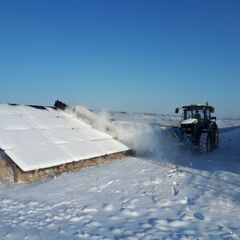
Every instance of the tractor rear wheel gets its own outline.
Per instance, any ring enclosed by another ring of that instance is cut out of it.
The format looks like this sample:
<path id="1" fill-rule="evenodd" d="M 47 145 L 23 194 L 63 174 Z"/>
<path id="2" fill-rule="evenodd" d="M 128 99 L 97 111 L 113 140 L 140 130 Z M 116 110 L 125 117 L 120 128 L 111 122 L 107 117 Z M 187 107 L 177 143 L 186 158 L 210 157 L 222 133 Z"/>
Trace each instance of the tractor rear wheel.
<path id="1" fill-rule="evenodd" d="M 213 149 L 217 149 L 219 144 L 219 131 L 217 125 L 215 121 L 213 121 L 210 125 L 209 130 L 209 134 L 211 134 L 212 142 L 212 147 Z"/>
<path id="2" fill-rule="evenodd" d="M 208 133 L 206 143 L 206 153 L 208 153 L 212 151 L 213 149 L 213 138 L 211 133 Z"/>
<path id="3" fill-rule="evenodd" d="M 200 143 L 200 147 L 203 152 L 208 153 L 212 151 L 213 149 L 213 138 L 211 133 L 210 132 L 208 133 L 203 133 L 201 134 Z"/>
<path id="4" fill-rule="evenodd" d="M 219 133 L 218 129 L 215 129 L 213 138 L 215 138 L 213 140 L 214 144 L 214 148 L 217 149 L 219 145 Z"/>

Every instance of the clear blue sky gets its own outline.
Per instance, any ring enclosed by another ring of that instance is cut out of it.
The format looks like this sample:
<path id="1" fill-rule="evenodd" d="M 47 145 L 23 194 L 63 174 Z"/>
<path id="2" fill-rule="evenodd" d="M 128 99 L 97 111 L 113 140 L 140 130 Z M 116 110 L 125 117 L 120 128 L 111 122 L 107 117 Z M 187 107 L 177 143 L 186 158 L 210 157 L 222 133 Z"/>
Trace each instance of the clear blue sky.
<path id="1" fill-rule="evenodd" d="M 199 0 L 108 0 L 44 0 L 38 1 L 28 0 L 0 0 L 0 79 L 1 87 L 0 102 L 14 102 L 28 104 L 35 104 L 52 105 L 55 99 L 59 99 L 71 104 L 82 104 L 91 108 L 163 113 L 170 113 L 174 111 L 175 107 L 184 104 L 208 101 L 216 106 L 217 114 L 221 116 L 240 116 L 240 0 L 213 0 L 209 1 Z"/>

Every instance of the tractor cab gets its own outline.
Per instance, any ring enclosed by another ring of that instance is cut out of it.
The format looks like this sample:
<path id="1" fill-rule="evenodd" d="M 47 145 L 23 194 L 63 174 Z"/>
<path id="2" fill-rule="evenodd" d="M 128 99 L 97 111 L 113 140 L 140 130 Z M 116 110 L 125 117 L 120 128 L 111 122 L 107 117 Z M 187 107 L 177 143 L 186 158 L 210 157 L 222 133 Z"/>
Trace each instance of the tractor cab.
<path id="1" fill-rule="evenodd" d="M 199 121 L 197 122 L 205 122 L 210 121 L 215 119 L 216 121 L 216 118 L 211 116 L 211 113 L 214 113 L 215 110 L 214 107 L 210 106 L 207 104 L 205 105 L 195 105 L 183 106 L 182 108 L 183 114 L 182 112 L 181 122 L 182 122 L 189 119 L 194 119 Z M 179 109 L 178 107 L 175 111 L 175 113 L 179 113 Z"/>
<path id="2" fill-rule="evenodd" d="M 212 106 L 204 105 L 191 105 L 189 106 L 184 106 L 182 107 L 183 111 L 182 115 L 182 119 L 181 121 L 183 125 L 185 121 L 188 120 L 187 122 L 189 122 L 188 118 L 189 119 L 191 119 L 196 122 L 196 119 L 198 123 L 204 125 L 208 125 L 208 124 L 210 121 L 215 119 L 216 121 L 216 118 L 211 116 L 211 113 L 214 113 L 214 109 Z"/>
<path id="3" fill-rule="evenodd" d="M 212 117 L 211 113 L 212 114 L 215 110 L 213 106 L 209 106 L 208 103 L 201 105 L 193 105 L 183 106 L 182 109 L 182 115 L 180 124 L 181 126 L 180 128 L 183 134 L 184 135 L 191 141 L 194 146 L 199 146 L 201 143 L 203 136 L 206 135 L 206 139 L 204 145 L 207 145 L 207 152 L 208 152 L 218 147 L 218 128 L 216 122 L 216 117 Z M 175 109 L 175 113 L 179 113 L 179 108 Z"/>

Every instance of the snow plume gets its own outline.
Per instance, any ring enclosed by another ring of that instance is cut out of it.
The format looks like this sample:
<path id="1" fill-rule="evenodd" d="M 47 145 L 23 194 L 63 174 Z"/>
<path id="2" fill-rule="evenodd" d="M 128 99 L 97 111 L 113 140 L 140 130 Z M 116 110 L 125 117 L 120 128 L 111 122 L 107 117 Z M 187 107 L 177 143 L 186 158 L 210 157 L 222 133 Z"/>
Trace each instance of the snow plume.
<path id="1" fill-rule="evenodd" d="M 155 152 L 157 148 L 157 141 L 158 141 L 156 133 L 153 130 L 151 126 L 145 123 L 118 123 L 116 122 L 114 126 L 115 126 L 115 131 L 118 139 L 130 148 L 135 151 L 137 155 L 143 155 Z"/>
<path id="2" fill-rule="evenodd" d="M 149 158 L 155 161 L 163 161 L 167 162 L 172 161 L 177 162 L 181 157 L 181 153 L 178 148 L 176 140 L 170 136 L 168 132 L 163 129 L 161 129 L 160 125 L 153 125 L 146 123 L 141 123 L 140 118 L 138 123 L 134 122 L 128 123 L 117 122 L 114 124 L 115 128 L 114 128 L 119 140 L 136 152 L 137 155 L 145 158 Z"/>
<path id="3" fill-rule="evenodd" d="M 113 136 L 114 137 L 115 137 L 114 128 L 109 119 L 107 112 L 105 112 L 103 111 L 97 114 L 91 111 L 84 107 L 76 105 L 76 106 L 70 108 L 69 106 L 65 111 L 68 113 L 73 115 L 79 119 L 90 125 L 94 128 L 104 132 Z"/>
<path id="4" fill-rule="evenodd" d="M 174 145 L 168 138 L 161 129 L 159 125 L 155 126 L 141 121 L 141 119 L 135 119 L 134 121 L 126 122 L 117 121 L 117 119 L 111 120 L 109 115 L 106 111 L 102 111 L 97 113 L 91 111 L 81 106 L 73 106 L 75 107 L 65 109 L 67 112 L 73 115 L 90 125 L 94 128 L 104 132 L 112 136 L 116 139 L 123 143 L 135 152 L 139 156 L 151 157 L 153 158 L 156 156 L 161 156 L 161 159 L 166 159 L 173 155 L 174 149 Z"/>
<path id="5" fill-rule="evenodd" d="M 171 162 L 174 161 L 174 162 L 178 161 L 181 157 L 181 152 L 180 152 L 178 147 L 177 146 L 177 141 L 164 130 L 159 127 L 158 132 L 158 139 L 157 148 L 153 156 L 152 156 L 154 160 L 161 161 Z"/>
<path id="6" fill-rule="evenodd" d="M 112 136 L 116 139 L 120 141 L 133 150 L 139 155 L 155 152 L 157 149 L 158 141 L 158 137 L 156 133 L 152 127 L 148 124 L 144 123 L 124 123 L 116 121 L 115 123 L 111 122 L 110 118 L 108 113 L 104 111 L 97 113 L 91 111 L 81 106 L 75 106 L 71 108 L 70 107 L 65 110 L 67 113 L 75 115 L 78 118 L 90 125 L 94 128 L 104 132 Z"/>

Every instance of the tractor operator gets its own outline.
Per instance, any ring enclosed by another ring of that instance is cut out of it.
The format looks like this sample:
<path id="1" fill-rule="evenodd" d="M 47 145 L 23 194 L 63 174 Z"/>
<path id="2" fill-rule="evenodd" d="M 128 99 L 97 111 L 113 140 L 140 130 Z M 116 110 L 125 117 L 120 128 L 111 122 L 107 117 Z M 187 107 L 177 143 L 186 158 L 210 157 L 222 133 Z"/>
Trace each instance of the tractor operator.
<path id="1" fill-rule="evenodd" d="M 201 120 L 201 113 L 200 115 L 199 110 L 196 110 L 194 117 L 195 118 L 198 120 Z"/>

